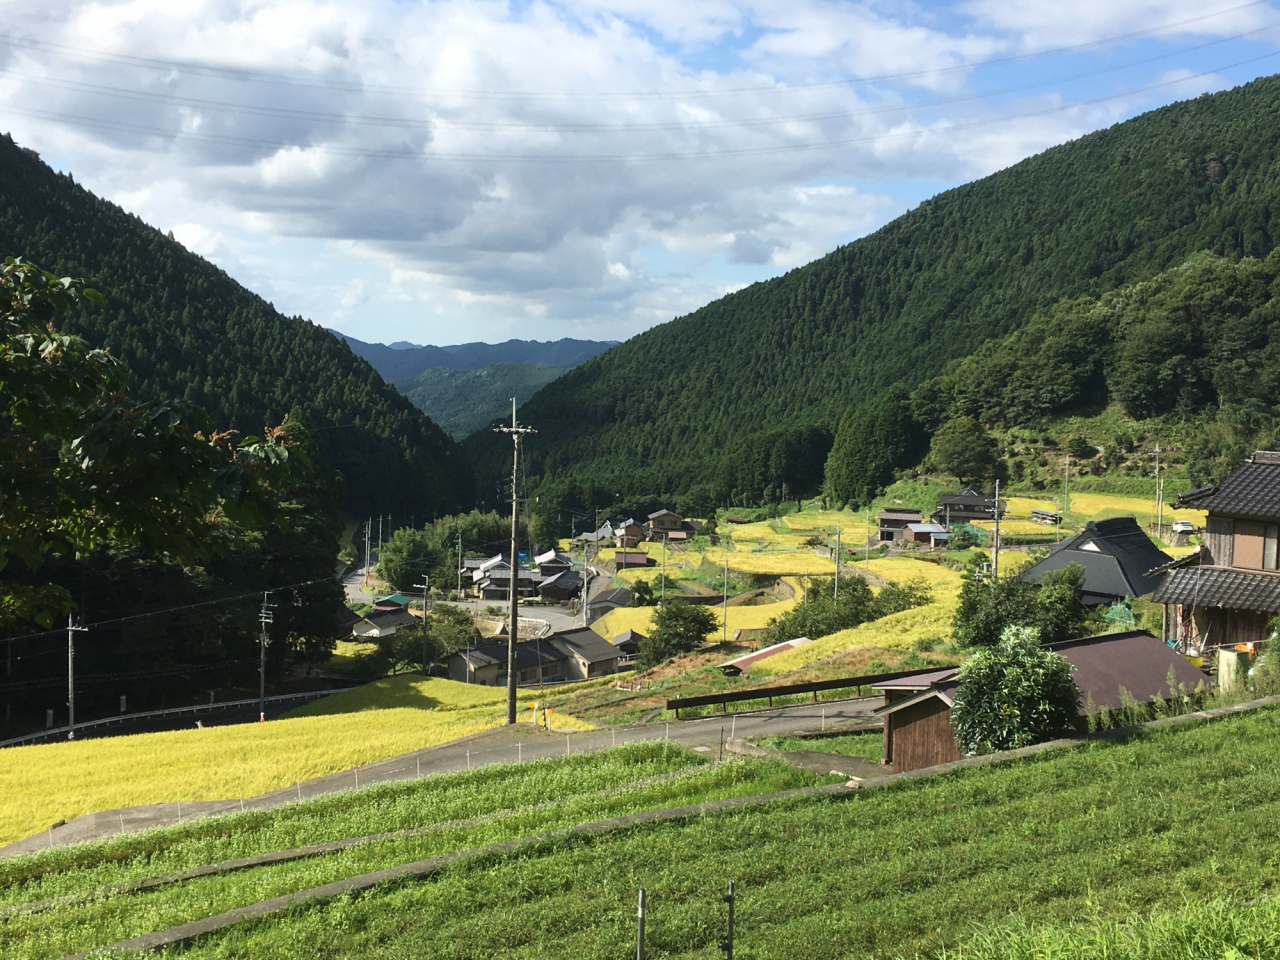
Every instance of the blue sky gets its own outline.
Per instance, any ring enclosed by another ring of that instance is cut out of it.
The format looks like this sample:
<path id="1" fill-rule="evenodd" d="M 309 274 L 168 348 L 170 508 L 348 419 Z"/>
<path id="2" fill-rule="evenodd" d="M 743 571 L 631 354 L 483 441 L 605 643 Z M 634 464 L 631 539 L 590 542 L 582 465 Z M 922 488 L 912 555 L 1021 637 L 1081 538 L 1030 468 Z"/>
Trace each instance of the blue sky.
<path id="1" fill-rule="evenodd" d="M 534 2 L 339 0 L 46 1 L 38 7 L 0 0 L 0 106 L 6 130 L 85 185 L 175 236 L 281 308 L 365 340 L 439 343 L 526 338 L 623 339 L 752 282 L 775 276 L 876 229 L 923 199 L 1156 106 L 1280 71 L 1280 7 L 1267 2 L 973 0 L 933 4 L 739 0 L 597 0 Z"/>

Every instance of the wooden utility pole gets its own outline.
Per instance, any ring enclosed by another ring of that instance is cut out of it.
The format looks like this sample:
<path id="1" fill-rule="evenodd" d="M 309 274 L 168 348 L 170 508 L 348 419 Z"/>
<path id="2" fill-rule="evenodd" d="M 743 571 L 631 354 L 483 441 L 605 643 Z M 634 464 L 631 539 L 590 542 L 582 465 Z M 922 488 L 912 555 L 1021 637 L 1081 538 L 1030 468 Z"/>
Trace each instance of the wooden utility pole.
<path id="1" fill-rule="evenodd" d="M 276 605 L 268 603 L 268 593 L 264 591 L 262 605 L 260 613 L 260 722 L 265 722 L 265 687 L 266 653 L 269 642 L 267 626 L 273 622 L 273 616 L 270 610 Z"/>
<path id="2" fill-rule="evenodd" d="M 838 522 L 835 537 L 835 574 L 834 581 L 833 600 L 838 601 L 838 587 L 840 567 L 840 544 L 841 532 Z"/>
<path id="3" fill-rule="evenodd" d="M 512 398 L 512 426 L 494 428 L 494 432 L 506 433 L 512 436 L 514 446 L 511 501 L 510 578 L 510 597 L 507 688 L 507 725 L 516 724 L 516 647 L 518 636 L 518 556 L 517 525 L 519 508 L 518 479 L 521 441 L 524 435 L 538 432 L 532 428 L 519 426 L 516 413 L 516 399 Z"/>
<path id="4" fill-rule="evenodd" d="M 999 551 L 1000 545 L 999 523 L 1000 519 L 999 498 L 999 480 L 995 480 L 995 504 L 993 510 L 994 515 L 993 562 L 992 577 L 994 582 L 998 580 Z"/>
<path id="5" fill-rule="evenodd" d="M 427 659 L 427 631 L 428 627 L 427 622 L 427 612 L 429 581 L 429 576 L 424 575 L 423 579 L 423 583 L 413 585 L 421 588 L 423 592 L 423 618 L 422 622 L 423 644 L 422 668 L 424 676 L 428 674 Z"/>
<path id="6" fill-rule="evenodd" d="M 723 613 L 722 636 L 722 643 L 727 642 L 727 606 L 729 587 L 729 560 L 728 555 L 729 539 L 726 535 L 722 540 L 725 553 L 724 578 L 723 591 Z"/>
<path id="7" fill-rule="evenodd" d="M 89 628 L 74 626 L 73 616 L 69 613 L 67 626 L 68 660 L 68 703 L 69 711 L 68 740 L 74 740 L 75 716 L 74 661 L 74 633 L 79 632 L 85 632 Z"/>

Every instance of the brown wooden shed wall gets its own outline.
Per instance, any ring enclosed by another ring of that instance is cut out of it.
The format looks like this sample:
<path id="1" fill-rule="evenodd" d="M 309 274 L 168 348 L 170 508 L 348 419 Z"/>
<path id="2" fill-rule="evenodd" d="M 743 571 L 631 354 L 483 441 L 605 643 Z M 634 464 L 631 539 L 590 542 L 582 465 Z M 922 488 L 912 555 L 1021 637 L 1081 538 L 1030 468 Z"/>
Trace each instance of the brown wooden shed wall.
<path id="1" fill-rule="evenodd" d="M 961 755 L 956 746 L 950 722 L 950 709 L 941 698 L 933 697 L 918 704 L 887 715 L 886 733 L 891 742 L 891 758 L 895 774 L 960 759 Z"/>

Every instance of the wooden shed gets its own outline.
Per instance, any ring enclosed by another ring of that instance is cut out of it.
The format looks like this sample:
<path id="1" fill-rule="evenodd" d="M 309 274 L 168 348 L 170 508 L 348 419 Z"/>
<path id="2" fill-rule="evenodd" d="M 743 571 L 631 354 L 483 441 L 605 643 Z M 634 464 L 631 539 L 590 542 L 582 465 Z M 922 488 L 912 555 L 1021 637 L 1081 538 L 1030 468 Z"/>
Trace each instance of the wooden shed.
<path id="1" fill-rule="evenodd" d="M 950 711 L 958 684 L 955 667 L 891 680 L 875 686 L 885 694 L 885 704 L 875 712 L 884 718 L 883 762 L 892 764 L 894 774 L 960 759 L 961 755 L 955 743 L 950 722 Z"/>

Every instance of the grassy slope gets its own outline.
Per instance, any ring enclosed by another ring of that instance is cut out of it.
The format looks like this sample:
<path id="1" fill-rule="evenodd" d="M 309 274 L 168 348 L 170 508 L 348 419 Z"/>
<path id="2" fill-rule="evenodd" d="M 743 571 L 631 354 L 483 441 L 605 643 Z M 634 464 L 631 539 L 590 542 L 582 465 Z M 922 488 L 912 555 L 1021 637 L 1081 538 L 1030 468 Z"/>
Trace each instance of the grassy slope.
<path id="1" fill-rule="evenodd" d="M 11 748 L 0 753 L 0 843 L 8 843 L 42 830 L 58 819 L 69 819 L 93 811 L 155 802 L 225 799 L 253 795 L 496 727 L 505 721 L 505 692 L 499 689 L 406 675 L 375 682 L 300 708 L 287 717 L 264 724 L 243 724 Z M 583 728 L 588 725 L 567 716 L 554 719 L 558 728 Z"/>
<path id="2" fill-rule="evenodd" d="M 198 821 L 191 824 L 28 857 L 0 865 L 4 883 L 0 904 L 11 905 L 57 896 L 97 894 L 87 901 L 60 906 L 45 913 L 11 917 L 0 929 L 0 954 L 12 960 L 47 960 L 337 879 L 479 845 L 527 836 L 639 810 L 807 786 L 822 781 L 776 760 L 711 764 L 686 749 L 659 742 L 624 746 L 608 753 L 495 767 L 341 794 L 275 809 Z M 442 827 L 413 836 L 383 839 L 333 854 L 188 881 L 140 894 L 103 894 L 101 887 L 224 859 L 322 841 L 425 826 Z"/>
<path id="3" fill-rule="evenodd" d="M 651 956 L 711 957 L 725 917 L 718 895 L 731 879 L 738 885 L 738 950 L 753 958 L 913 956 L 970 938 L 976 924 L 1001 922 L 1015 914 L 1032 923 L 1128 917 L 1133 911 L 1176 910 L 1187 900 L 1258 895 L 1280 881 L 1280 861 L 1274 855 L 1275 826 L 1280 809 L 1280 771 L 1272 761 L 1280 742 L 1280 712 L 1273 710 L 1223 722 L 1159 732 L 1125 743 L 1093 743 L 1081 749 L 837 800 L 802 801 L 641 828 L 594 838 L 565 838 L 480 864 L 459 864 L 430 882 L 389 886 L 371 895 L 319 904 L 198 942 L 186 957 L 308 957 L 618 957 L 632 949 L 635 889 L 648 889 Z"/>

